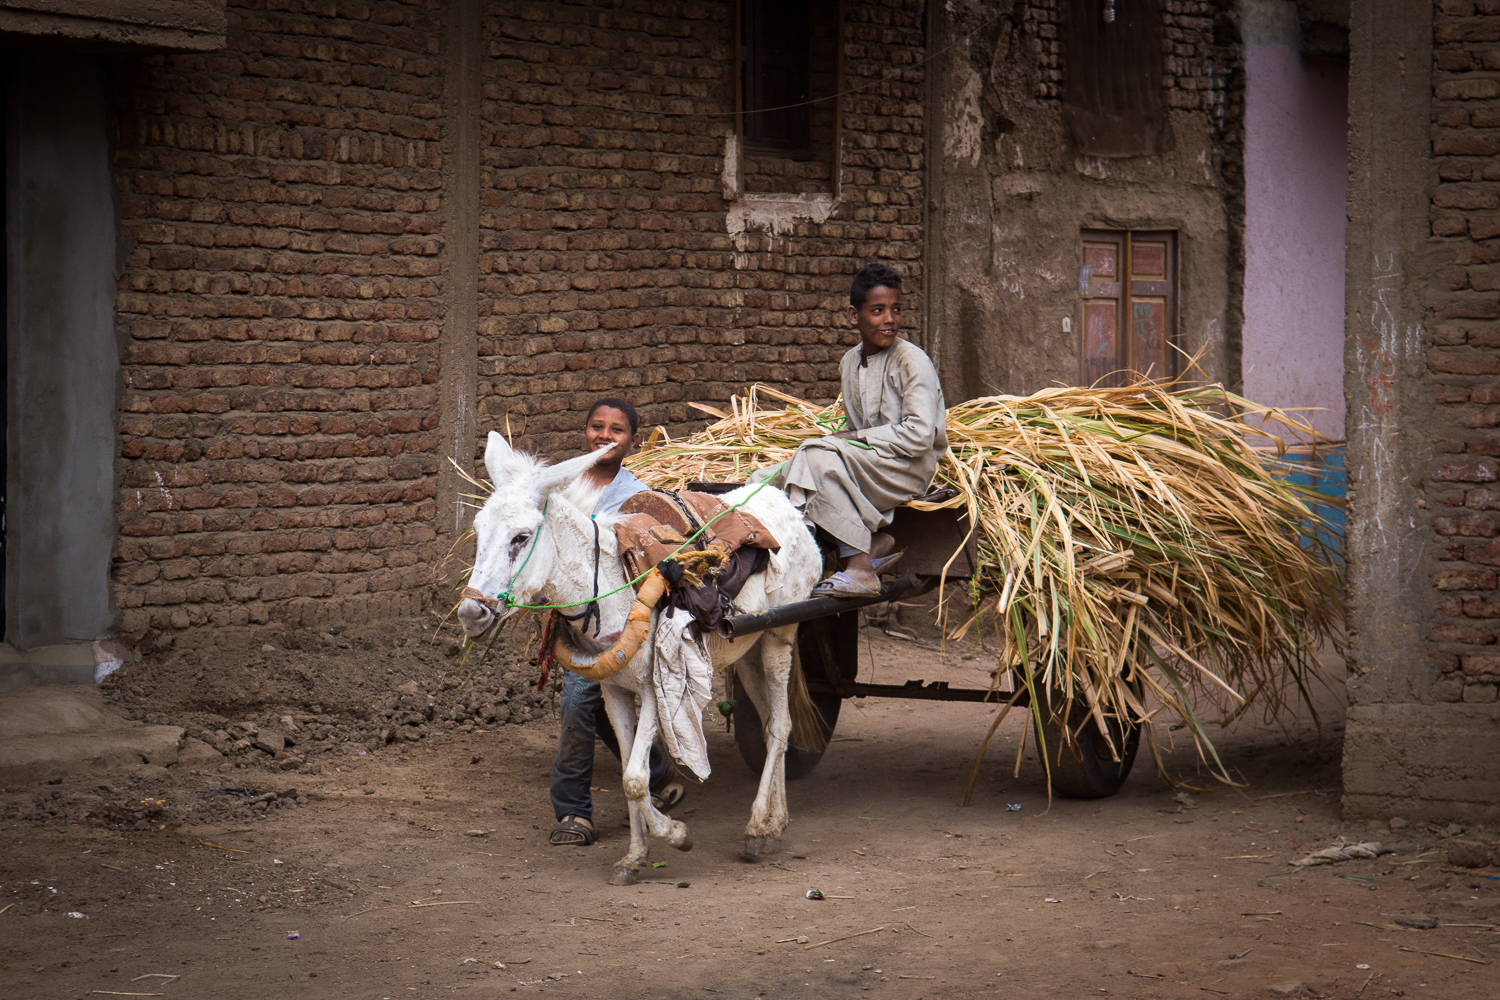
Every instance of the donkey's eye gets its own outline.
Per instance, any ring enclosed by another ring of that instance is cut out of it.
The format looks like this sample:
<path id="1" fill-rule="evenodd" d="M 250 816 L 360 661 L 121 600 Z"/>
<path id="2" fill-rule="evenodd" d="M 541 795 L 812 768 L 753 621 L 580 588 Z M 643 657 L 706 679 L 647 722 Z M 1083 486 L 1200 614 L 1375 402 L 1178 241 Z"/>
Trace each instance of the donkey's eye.
<path id="1" fill-rule="evenodd" d="M 514 536 L 511 543 L 512 547 L 518 547 L 525 544 L 530 538 L 530 532 L 522 532 Z"/>

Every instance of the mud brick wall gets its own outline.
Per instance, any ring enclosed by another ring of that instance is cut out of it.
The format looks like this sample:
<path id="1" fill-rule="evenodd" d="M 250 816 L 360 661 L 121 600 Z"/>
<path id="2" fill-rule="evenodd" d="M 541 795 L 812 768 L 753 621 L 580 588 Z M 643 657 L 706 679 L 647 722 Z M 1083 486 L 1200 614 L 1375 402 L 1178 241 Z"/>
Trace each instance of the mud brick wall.
<path id="1" fill-rule="evenodd" d="M 1037 61 L 1039 72 L 1035 95 L 1041 101 L 1059 101 L 1063 95 L 1064 81 L 1062 27 L 1068 0 L 1030 0 L 1020 29 L 1028 36 L 1028 44 Z"/>
<path id="2" fill-rule="evenodd" d="M 123 361 L 120 443 L 119 537 L 113 580 L 124 634 L 149 639 L 154 630 L 281 620 L 307 625 L 411 614 L 420 608 L 433 542 L 437 412 L 439 133 L 440 1 L 231 0 L 227 48 L 219 52 L 132 60 L 119 66 L 116 166 L 126 253 L 116 306 Z"/>
<path id="3" fill-rule="evenodd" d="M 1209 110 L 1217 105 L 1222 84 L 1214 72 L 1214 40 L 1213 29 L 1215 4 L 1206 0 L 1159 0 L 1162 19 L 1163 75 L 1167 107 L 1188 110 Z"/>
<path id="4" fill-rule="evenodd" d="M 124 636 L 145 643 L 189 626 L 356 623 L 416 613 L 430 601 L 432 568 L 448 544 L 434 532 L 441 425 L 438 366 L 446 297 L 439 262 L 447 241 L 472 235 L 442 232 L 445 8 L 440 0 L 230 0 L 227 48 L 216 53 L 129 59 L 118 63 L 116 165 L 124 246 L 116 312 L 122 346 L 119 529 L 113 584 Z M 848 327 L 842 313 L 850 274 L 867 259 L 893 260 L 908 274 L 912 317 L 920 311 L 924 16 L 921 0 L 874 0 L 844 4 L 845 96 L 838 167 L 841 195 L 820 221 L 779 215 L 775 225 L 736 223 L 723 167 L 734 124 L 733 4 L 725 2 L 494 2 L 482 8 L 482 188 L 480 242 L 480 432 L 510 424 L 524 446 L 550 454 L 576 449 L 585 407 L 600 394 L 625 395 L 677 435 L 703 424 L 688 400 L 720 401 L 760 379 L 816 399 L 833 398 Z"/>
<path id="5" fill-rule="evenodd" d="M 1434 509 L 1430 530 L 1439 561 L 1432 582 L 1440 597 L 1427 655 L 1437 664 L 1434 700 L 1495 702 L 1500 681 L 1500 650 L 1495 645 L 1500 626 L 1500 592 L 1496 591 L 1500 557 L 1500 243 L 1500 111 L 1500 1 L 1439 0 L 1435 11 L 1432 121 L 1431 228 L 1439 278 L 1431 291 L 1429 313 L 1432 346 L 1429 354 L 1435 442 L 1438 455 L 1425 490 Z"/>
<path id="6" fill-rule="evenodd" d="M 844 4 L 844 87 L 863 89 L 843 98 L 840 161 L 841 194 L 826 222 L 788 220 L 774 232 L 753 228 L 731 231 L 724 173 L 725 146 L 734 132 L 733 3 L 721 2 L 533 3 L 503 0 L 489 4 L 484 22 L 483 193 L 481 226 L 479 411 L 481 430 L 512 428 L 522 446 L 546 453 L 575 450 L 586 407 L 601 394 L 623 395 L 639 406 L 645 425 L 663 424 L 676 436 L 703 425 L 689 401 L 721 402 L 756 380 L 770 381 L 805 397 L 830 400 L 838 391 L 838 359 L 847 348 L 845 308 L 850 274 L 868 259 L 891 260 L 908 276 L 908 317 L 915 321 L 921 288 L 923 5 L 919 0 L 852 0 Z"/>

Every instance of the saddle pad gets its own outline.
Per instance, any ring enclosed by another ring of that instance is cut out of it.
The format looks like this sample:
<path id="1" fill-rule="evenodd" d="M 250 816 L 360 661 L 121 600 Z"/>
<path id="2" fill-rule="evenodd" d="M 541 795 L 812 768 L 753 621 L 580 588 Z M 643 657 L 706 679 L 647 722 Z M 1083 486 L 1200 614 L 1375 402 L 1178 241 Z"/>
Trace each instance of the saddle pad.
<path id="1" fill-rule="evenodd" d="M 712 631 L 732 608 L 731 603 L 738 595 L 750 577 L 765 570 L 769 562 L 769 552 L 763 548 L 746 547 L 735 552 L 718 576 L 695 588 L 684 586 L 673 588 L 665 604 L 669 608 L 680 608 L 686 611 L 706 630 Z"/>
<path id="2" fill-rule="evenodd" d="M 758 519 L 740 509 L 732 509 L 715 495 L 689 491 L 680 494 L 680 499 L 691 508 L 701 523 L 712 521 L 707 532 L 722 551 L 730 554 L 742 547 L 748 547 L 779 551 L 779 542 Z"/>
<path id="3" fill-rule="evenodd" d="M 640 492 L 627 499 L 620 509 L 621 519 L 616 526 L 616 535 L 627 571 L 632 578 L 638 576 L 678 550 L 682 543 L 663 540 L 663 535 L 670 537 L 670 532 L 651 530 L 659 525 L 671 528 L 686 539 L 702 525 L 729 508 L 714 496 L 696 493 L 673 494 L 655 490 Z M 731 510 L 713 521 L 703 535 L 693 541 L 690 548 L 700 550 L 711 545 L 730 557 L 741 547 L 779 551 L 779 542 L 754 516 L 739 510 Z"/>
<path id="4" fill-rule="evenodd" d="M 649 523 L 665 525 L 674 528 L 685 537 L 691 534 L 698 526 L 690 523 L 688 513 L 675 501 L 674 496 L 665 491 L 647 490 L 631 495 L 620 505 L 619 515 L 643 516 L 649 519 Z"/>
<path id="5" fill-rule="evenodd" d="M 639 576 L 676 551 L 679 545 L 663 541 L 651 530 L 659 525 L 648 513 L 636 513 L 624 516 L 616 524 L 615 530 L 621 556 L 627 572 L 632 579 Z"/>

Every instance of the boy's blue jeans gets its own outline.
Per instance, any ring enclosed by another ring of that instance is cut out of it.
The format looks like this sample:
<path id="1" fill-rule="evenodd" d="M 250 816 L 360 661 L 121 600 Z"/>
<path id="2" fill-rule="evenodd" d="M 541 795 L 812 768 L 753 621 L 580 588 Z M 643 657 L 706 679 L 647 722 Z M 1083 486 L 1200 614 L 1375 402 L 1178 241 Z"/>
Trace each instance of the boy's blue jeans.
<path id="1" fill-rule="evenodd" d="M 596 735 L 616 757 L 621 757 L 618 741 L 608 718 L 599 684 L 565 670 L 560 710 L 561 732 L 551 783 L 551 798 L 558 821 L 569 815 L 592 819 L 591 787 Z M 670 782 L 671 766 L 659 747 L 653 743 L 650 754 L 650 789 L 654 793 Z"/>

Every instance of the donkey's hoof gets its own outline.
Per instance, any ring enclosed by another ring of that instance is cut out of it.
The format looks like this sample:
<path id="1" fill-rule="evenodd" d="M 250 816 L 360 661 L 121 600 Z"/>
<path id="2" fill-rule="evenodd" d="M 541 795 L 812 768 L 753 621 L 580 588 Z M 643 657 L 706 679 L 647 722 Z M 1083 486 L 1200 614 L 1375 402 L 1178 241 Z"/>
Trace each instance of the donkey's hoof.
<path id="1" fill-rule="evenodd" d="M 612 875 L 609 881 L 611 885 L 618 886 L 627 886 L 636 884 L 639 880 L 639 871 L 622 866 L 616 866 Z"/>
<path id="2" fill-rule="evenodd" d="M 746 836 L 744 846 L 744 856 L 748 859 L 777 855 L 781 852 L 781 843 L 779 837 L 769 836 Z"/>
<path id="3" fill-rule="evenodd" d="M 691 850 L 693 846 L 693 840 L 690 832 L 685 825 L 682 827 L 680 839 L 669 841 L 669 843 L 679 851 L 687 852 Z"/>

